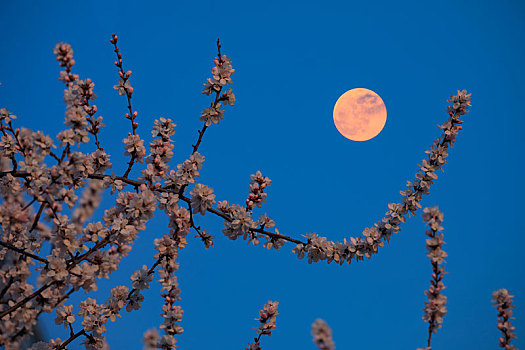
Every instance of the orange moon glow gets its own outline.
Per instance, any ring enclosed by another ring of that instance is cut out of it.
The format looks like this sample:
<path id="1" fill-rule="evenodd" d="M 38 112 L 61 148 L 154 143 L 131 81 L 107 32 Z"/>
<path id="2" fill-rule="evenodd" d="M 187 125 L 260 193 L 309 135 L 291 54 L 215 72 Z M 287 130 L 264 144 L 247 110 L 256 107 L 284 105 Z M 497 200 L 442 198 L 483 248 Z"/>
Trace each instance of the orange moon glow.
<path id="1" fill-rule="evenodd" d="M 387 116 L 385 104 L 381 98 L 373 91 L 363 88 L 354 88 L 341 95 L 334 106 L 333 115 L 334 122 L 337 129 L 344 137 L 354 141 L 366 141 L 371 139 L 379 134 L 385 125 Z"/>

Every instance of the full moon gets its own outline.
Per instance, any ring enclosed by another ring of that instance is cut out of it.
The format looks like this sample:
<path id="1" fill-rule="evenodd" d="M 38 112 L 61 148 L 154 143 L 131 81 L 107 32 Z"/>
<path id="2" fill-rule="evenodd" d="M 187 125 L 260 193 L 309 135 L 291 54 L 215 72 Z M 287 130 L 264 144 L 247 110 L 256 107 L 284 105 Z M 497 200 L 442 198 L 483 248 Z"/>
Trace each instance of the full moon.
<path id="1" fill-rule="evenodd" d="M 337 129 L 344 137 L 354 141 L 367 141 L 378 135 L 382 130 L 386 122 L 387 115 L 385 104 L 378 94 L 368 89 L 362 88 L 354 88 L 341 95 L 334 106 L 333 115 L 334 122 Z"/>

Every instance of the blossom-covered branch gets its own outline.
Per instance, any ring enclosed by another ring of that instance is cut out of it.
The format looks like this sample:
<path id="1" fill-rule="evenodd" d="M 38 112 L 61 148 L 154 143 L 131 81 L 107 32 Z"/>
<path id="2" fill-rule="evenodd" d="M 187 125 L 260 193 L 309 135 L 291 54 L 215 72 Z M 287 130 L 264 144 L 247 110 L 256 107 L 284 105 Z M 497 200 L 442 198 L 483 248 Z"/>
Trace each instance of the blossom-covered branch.
<path id="1" fill-rule="evenodd" d="M 204 89 L 202 91 L 203 94 L 210 95 L 215 92 L 215 98 L 210 107 L 202 111 L 200 120 L 204 122 L 203 128 L 198 131 L 199 135 L 197 142 L 193 146 L 192 144 L 193 149 L 192 153 L 196 153 L 202 141 L 203 136 L 207 128 L 213 123 L 217 124 L 224 118 L 224 109 L 221 109 L 222 103 L 228 104 L 233 106 L 235 101 L 235 96 L 230 88 L 227 92 L 220 95 L 224 86 L 233 83 L 231 76 L 235 71 L 232 67 L 230 58 L 221 54 L 221 47 L 219 39 L 216 41 L 218 52 L 217 56 L 214 60 L 215 67 L 212 68 L 212 77 L 207 79 Z"/>
<path id="2" fill-rule="evenodd" d="M 326 237 L 321 237 L 314 233 L 307 234 L 308 244 L 298 244 L 293 251 L 301 258 L 308 256 L 308 263 L 325 260 L 329 263 L 334 260 L 340 264 L 354 260 L 358 261 L 377 253 L 379 248 L 389 241 L 392 234 L 400 231 L 400 224 L 406 221 L 405 215 L 414 215 L 415 211 L 421 207 L 420 203 L 423 195 L 428 194 L 430 188 L 437 176 L 436 172 L 442 168 L 448 155 L 448 148 L 453 146 L 458 133 L 462 128 L 463 121 L 459 118 L 467 113 L 471 100 L 471 95 L 467 94 L 466 90 L 458 91 L 457 95 L 453 95 L 448 102 L 452 103 L 448 108 L 449 119 L 439 127 L 443 130 L 442 135 L 435 140 L 430 150 L 426 151 L 428 158 L 422 161 L 415 181 L 407 183 L 407 189 L 400 192 L 403 197 L 401 203 L 390 203 L 385 217 L 373 227 L 365 228 L 363 232 L 363 237 L 351 237 L 349 241 L 337 242 L 328 241 Z"/>
<path id="3" fill-rule="evenodd" d="M 179 300 L 181 291 L 178 287 L 178 282 L 175 273 L 179 268 L 179 264 L 176 260 L 178 257 L 178 247 L 174 239 L 165 234 L 161 239 L 155 239 L 155 245 L 158 252 L 155 257 L 162 255 L 166 257 L 162 261 L 161 268 L 159 271 L 160 280 L 158 281 L 162 284 L 161 292 L 164 291 L 161 295 L 164 299 L 164 303 L 161 316 L 165 319 L 160 328 L 164 330 L 165 334 L 158 339 L 157 348 L 169 350 L 176 348 L 176 340 L 175 336 L 183 333 L 183 329 L 180 325 L 184 312 L 180 306 L 174 303 Z"/>
<path id="4" fill-rule="evenodd" d="M 60 43 L 55 46 L 53 52 L 55 55 L 60 67 L 64 67 L 64 70 L 60 72 L 59 80 L 63 81 L 66 86 L 71 84 L 78 79 L 78 75 L 72 74 L 71 71 L 72 67 L 75 63 L 73 56 L 73 51 L 70 44 L 64 43 Z"/>
<path id="5" fill-rule="evenodd" d="M 516 339 L 515 328 L 512 324 L 510 320 L 512 317 L 514 305 L 513 304 L 513 297 L 507 289 L 501 289 L 494 292 L 493 291 L 492 300 L 497 309 L 498 313 L 498 321 L 497 328 L 501 331 L 502 335 L 499 339 L 499 346 L 507 350 L 518 350 L 515 346 L 511 344 L 512 339 Z"/>
<path id="6" fill-rule="evenodd" d="M 100 131 L 101 127 L 106 126 L 102 123 L 103 119 L 100 115 L 96 119 L 94 116 L 98 109 L 96 105 L 90 105 L 89 101 L 94 100 L 96 96 L 93 91 L 94 86 L 95 84 L 89 78 L 84 81 L 80 79 L 75 85 L 74 83 L 72 92 L 80 96 L 79 102 L 79 107 L 83 108 L 84 111 L 87 115 L 86 119 L 89 125 L 86 129 L 88 132 L 94 136 L 96 145 L 98 150 L 103 151 L 97 136 Z"/>
<path id="7" fill-rule="evenodd" d="M 260 322 L 260 326 L 257 330 L 258 337 L 254 337 L 254 343 L 249 343 L 245 350 L 261 350 L 260 339 L 262 335 L 266 335 L 271 336 L 272 330 L 276 328 L 276 316 L 279 314 L 277 308 L 278 310 L 279 301 L 268 301 L 268 303 L 264 305 L 263 309 L 258 312 L 260 317 L 256 319 Z"/>
<path id="8" fill-rule="evenodd" d="M 447 312 L 445 305 L 447 301 L 447 297 L 440 293 L 445 287 L 442 281 L 445 271 L 443 266 L 444 260 L 448 254 L 442 250 L 443 240 L 444 234 L 438 232 L 444 230 L 441 226 L 443 219 L 443 214 L 436 205 L 435 207 L 425 207 L 422 215 L 425 222 L 430 228 L 425 234 L 429 237 L 426 241 L 427 255 L 430 259 L 432 266 L 432 275 L 431 286 L 425 292 L 429 302 L 425 302 L 423 320 L 429 323 L 428 334 L 427 349 L 431 350 L 431 338 L 433 333 L 436 333 L 441 326 L 443 319 Z"/>

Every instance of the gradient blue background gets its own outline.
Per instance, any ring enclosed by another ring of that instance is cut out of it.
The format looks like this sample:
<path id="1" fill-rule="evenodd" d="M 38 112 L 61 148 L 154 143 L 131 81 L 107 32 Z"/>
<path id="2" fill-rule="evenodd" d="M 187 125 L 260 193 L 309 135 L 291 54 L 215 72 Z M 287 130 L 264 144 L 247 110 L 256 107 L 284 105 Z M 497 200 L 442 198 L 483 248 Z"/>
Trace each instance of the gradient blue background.
<path id="1" fill-rule="evenodd" d="M 73 72 L 95 80 L 96 104 L 107 125 L 99 135 L 103 146 L 109 152 L 117 174 L 125 170 L 122 142 L 128 131 L 125 99 L 111 88 L 118 80 L 110 38 L 111 33 L 119 34 L 125 69 L 132 69 L 133 104 L 139 115 L 139 134 L 149 142 L 153 120 L 162 116 L 173 118 L 177 126 L 174 166 L 188 157 L 200 127 L 199 112 L 210 104 L 210 97 L 200 94 L 204 80 L 209 77 L 218 36 L 235 69 L 233 89 L 238 103 L 226 110 L 225 120 L 207 130 L 200 152 L 207 157 L 200 181 L 213 187 L 218 199 L 242 204 L 247 195 L 249 175 L 260 170 L 273 181 L 264 210 L 276 221 L 281 232 L 296 237 L 314 231 L 335 240 L 356 236 L 383 216 L 389 202 L 397 202 L 407 180 L 412 180 L 425 152 L 441 131 L 435 126 L 446 120 L 446 99 L 459 88 L 472 92 L 473 105 L 444 170 L 422 206 L 439 205 L 445 214 L 446 286 L 449 313 L 433 341 L 434 349 L 497 349 L 496 311 L 491 304 L 491 291 L 507 287 L 515 297 L 518 347 L 525 347 L 524 223 L 523 102 L 525 7 L 518 1 L 361 2 L 339 1 L 228 1 L 173 1 L 144 6 L 142 2 L 4 2 L 0 3 L 0 104 L 19 116 L 16 123 L 54 136 L 63 126 L 62 84 L 57 79 L 60 70 L 51 50 L 59 40 L 72 44 L 77 63 Z M 196 238 L 181 252 L 179 277 L 182 294 L 184 334 L 178 338 L 181 349 L 243 349 L 253 337 L 258 311 L 268 299 L 280 300 L 276 331 L 262 340 L 263 349 L 313 349 L 309 326 L 320 316 L 332 327 L 337 349 L 413 349 L 426 345 L 427 325 L 420 319 L 432 268 L 425 253 L 425 227 L 419 213 L 371 260 L 344 266 L 306 263 L 293 256 L 290 243 L 278 252 L 227 239 L 221 232 L 223 221 L 213 216 L 197 217 L 198 222 L 216 236 L 214 249 L 205 250 Z M 332 109 L 339 95 L 357 86 L 372 89 L 384 99 L 389 116 L 382 134 L 368 142 L 351 142 L 340 135 L 333 124 Z M 108 325 L 107 340 L 113 349 L 140 349 L 143 331 L 162 323 L 158 283 L 146 291 L 144 307 Z M 129 285 L 131 272 L 153 262 L 153 239 L 167 232 L 167 220 L 160 211 L 143 232 L 119 272 L 100 282 L 96 297 L 102 303 L 116 284 Z M 47 337 L 68 338 L 68 332 L 53 323 L 54 314 L 42 318 Z M 87 297 L 81 291 L 70 299 L 76 304 Z M 108 194 L 102 207 L 114 202 Z M 78 340 L 70 349 L 81 348 Z"/>

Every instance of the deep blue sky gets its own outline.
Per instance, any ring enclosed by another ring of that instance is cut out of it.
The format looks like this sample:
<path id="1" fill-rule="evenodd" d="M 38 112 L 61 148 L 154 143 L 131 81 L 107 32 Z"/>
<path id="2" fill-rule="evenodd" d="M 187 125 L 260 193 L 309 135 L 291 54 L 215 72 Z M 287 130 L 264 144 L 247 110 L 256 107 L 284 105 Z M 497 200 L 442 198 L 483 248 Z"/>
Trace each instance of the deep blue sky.
<path id="1" fill-rule="evenodd" d="M 264 210 L 276 221 L 280 232 L 297 237 L 312 231 L 336 240 L 356 235 L 385 215 L 388 202 L 397 202 L 407 180 L 412 180 L 419 164 L 440 130 L 435 126 L 446 120 L 446 99 L 459 88 L 472 92 L 472 108 L 444 169 L 423 206 L 439 205 L 445 216 L 445 249 L 448 253 L 445 282 L 449 304 L 444 326 L 433 339 L 434 349 L 493 349 L 497 348 L 496 310 L 491 305 L 491 291 L 507 287 L 515 297 L 516 346 L 525 347 L 524 208 L 523 164 L 525 29 L 525 7 L 518 1 L 440 1 L 436 2 L 378 1 L 287 1 L 172 1 L 147 7 L 141 2 L 14 2 L 2 1 L 0 8 L 0 83 L 0 104 L 18 116 L 16 123 L 54 136 L 62 127 L 64 108 L 58 66 L 52 53 L 55 42 L 71 43 L 77 63 L 73 72 L 94 80 L 98 108 L 106 123 L 99 139 L 110 154 L 117 174 L 125 167 L 121 139 L 127 135 L 129 123 L 124 117 L 126 101 L 111 88 L 118 79 L 110 39 L 111 32 L 119 34 L 125 69 L 133 70 L 134 106 L 139 113 L 139 134 L 149 142 L 154 118 L 171 117 L 177 124 L 174 166 L 188 157 L 198 132 L 200 111 L 208 106 L 211 98 L 201 94 L 202 84 L 210 74 L 218 36 L 235 69 L 233 89 L 238 103 L 226 111 L 225 120 L 207 130 L 201 152 L 206 158 L 200 181 L 214 188 L 218 199 L 242 204 L 247 195 L 249 175 L 260 170 L 273 181 Z M 258 311 L 268 299 L 281 301 L 275 334 L 262 340 L 263 349 L 313 349 L 309 325 L 320 316 L 332 327 L 337 349 L 414 349 L 426 344 L 427 326 L 420 318 L 432 269 L 425 253 L 425 227 L 419 214 L 402 226 L 402 231 L 372 259 L 346 266 L 320 264 L 310 265 L 293 255 L 289 243 L 279 253 L 228 239 L 221 234 L 222 220 L 212 216 L 196 218 L 216 237 L 214 249 L 205 250 L 195 238 L 181 253 L 179 270 L 185 333 L 178 338 L 182 349 L 242 349 L 253 337 Z M 376 91 L 386 103 L 389 118 L 382 133 L 369 142 L 352 142 L 341 136 L 333 125 L 332 110 L 339 95 L 358 86 Z M 154 283 L 141 310 L 129 313 L 108 326 L 107 339 L 112 349 L 141 349 L 142 332 L 161 323 L 159 285 Z M 98 301 L 105 301 L 112 286 L 130 283 L 131 272 L 153 262 L 153 239 L 167 232 L 166 218 L 159 212 L 141 235 L 119 272 L 99 283 Z M 67 338 L 68 332 L 53 323 L 54 314 L 42 318 L 47 336 Z M 71 299 L 75 304 L 86 298 L 82 291 Z M 107 195 L 104 207 L 113 202 Z M 70 349 L 80 349 L 78 341 Z"/>

